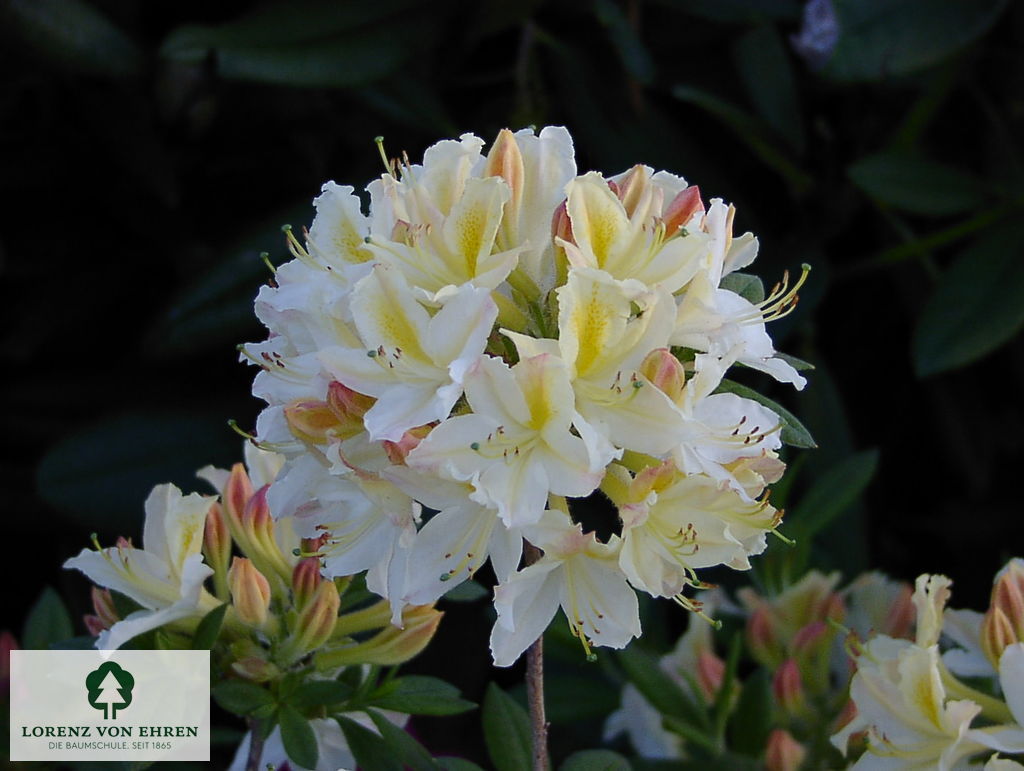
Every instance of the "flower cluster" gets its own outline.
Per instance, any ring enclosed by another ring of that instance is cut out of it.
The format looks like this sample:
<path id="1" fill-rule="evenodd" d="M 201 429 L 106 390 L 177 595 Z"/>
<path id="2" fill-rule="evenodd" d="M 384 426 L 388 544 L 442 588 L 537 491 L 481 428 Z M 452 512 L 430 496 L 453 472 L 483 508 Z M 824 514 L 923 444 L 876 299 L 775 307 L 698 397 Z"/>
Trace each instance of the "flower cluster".
<path id="1" fill-rule="evenodd" d="M 782 473 L 780 416 L 758 402 L 727 391 L 723 376 L 736 363 L 802 388 L 805 381 L 767 336 L 764 323 L 790 311 L 807 270 L 791 288 L 785 280 L 765 297 L 757 280 L 737 273 L 757 256 L 753 235 L 732 236 L 734 209 L 716 198 L 706 205 L 698 189 L 669 173 L 638 166 L 609 179 L 596 172 L 577 175 L 571 138 L 563 128 L 549 128 L 501 133 L 485 155 L 483 141 L 470 134 L 429 147 L 421 164 L 386 160 L 387 172 L 368 186 L 368 212 L 352 187 L 325 183 L 303 243 L 286 228 L 293 261 L 279 267 L 256 301 L 257 314 L 271 332 L 266 342 L 242 346 L 243 356 L 261 367 L 253 391 L 268 404 L 259 417 L 255 441 L 288 459 L 266 497 L 274 517 L 293 517 L 298 534 L 313 541 L 327 577 L 368 571 L 368 587 L 389 601 L 396 624 L 405 606 L 429 604 L 490 561 L 499 582 L 494 595 L 498 618 L 490 641 L 496 665 L 508 666 L 537 638 L 560 607 L 589 654 L 590 645 L 620 647 L 641 633 L 635 589 L 694 608 L 683 589 L 701 585 L 695 570 L 721 564 L 744 570 L 782 518 L 764 492 Z M 601 540 L 575 520 L 569 502 L 601 489 L 619 510 L 618 531 Z M 544 556 L 521 567 L 524 540 Z"/>
<path id="2" fill-rule="evenodd" d="M 766 712 L 758 716 L 764 731 L 741 721 L 732 733 L 767 734 L 763 747 L 745 747 L 760 754 L 768 771 L 795 771 L 802 767 L 833 767 L 837 758 L 823 739 L 851 719 L 855 711 L 847 696 L 853 662 L 842 645 L 842 626 L 861 638 L 877 633 L 904 639 L 912 635 L 915 612 L 911 587 L 876 572 L 862 574 L 840 591 L 840 573 L 823 574 L 814 569 L 780 593 L 768 597 L 746 587 L 737 593 L 740 605 L 733 604 L 720 589 L 701 595 L 705 611 L 714 611 L 727 619 L 741 617 L 744 625 L 733 632 L 742 636 L 752 665 L 762 668 L 761 678 L 726 676 L 727 662 L 719 655 L 709 625 L 692 622 L 672 651 L 659 659 L 657 665 L 668 682 L 673 683 L 700 713 L 711 712 L 722 699 L 726 700 L 725 715 L 744 721 L 737 706 L 741 694 L 745 700 L 758 701 L 749 694 L 763 683 Z M 606 740 L 624 733 L 640 756 L 653 759 L 687 758 L 694 746 L 673 722 L 663 723 L 663 716 L 634 685 L 628 683 L 622 691 L 621 707 L 610 716 L 605 727 Z"/>
<path id="3" fill-rule="evenodd" d="M 172 484 L 157 485 L 146 501 L 142 546 L 120 537 L 115 547 L 86 549 L 64 565 L 82 571 L 95 585 L 92 591 L 94 612 L 84 619 L 100 650 L 116 649 L 148 633 L 155 635 L 143 643 L 152 648 L 209 647 L 218 685 L 234 694 L 221 705 L 248 718 L 266 734 L 267 743 L 259 742 L 264 763 L 283 763 L 292 754 L 315 759 L 311 765 L 291 761 L 291 768 L 333 768 L 356 765 L 336 719 L 339 714 L 377 732 L 365 707 L 373 704 L 374 684 L 368 678 L 356 703 L 350 698 L 369 665 L 394 666 L 414 657 L 429 643 L 443 615 L 431 605 L 405 606 L 397 627 L 392 624 L 390 604 L 359 588 L 359 575 L 324 579 L 317 558 L 300 556 L 317 545 L 298 538 L 291 518 L 271 518 L 266 494 L 284 459 L 246 444 L 247 467 L 239 462 L 229 471 L 207 467 L 198 473 L 219 495 L 184 494 Z M 310 724 L 310 745 L 303 754 L 283 744 L 274 709 L 305 688 L 329 689 L 329 699 L 300 704 Z M 239 751 L 233 768 L 246 768 L 249 738 Z M 382 711 L 387 720 L 402 725 L 406 716 Z"/>
<path id="4" fill-rule="evenodd" d="M 1019 762 L 999 757 L 997 753 L 1024 754 L 1024 561 L 1015 558 L 996 576 L 989 610 L 983 615 L 973 611 L 946 609 L 952 581 L 941 575 L 920 575 L 913 598 L 917 613 L 916 636 L 910 641 L 879 635 L 862 644 L 853 644 L 856 671 L 849 688 L 856 715 L 833 739 L 833 743 L 844 752 L 850 751 L 852 736 L 866 740 L 866 750 L 852 767 L 858 769 L 958 769 L 984 754 L 989 756 L 984 768 L 1006 770 L 1024 768 Z"/>

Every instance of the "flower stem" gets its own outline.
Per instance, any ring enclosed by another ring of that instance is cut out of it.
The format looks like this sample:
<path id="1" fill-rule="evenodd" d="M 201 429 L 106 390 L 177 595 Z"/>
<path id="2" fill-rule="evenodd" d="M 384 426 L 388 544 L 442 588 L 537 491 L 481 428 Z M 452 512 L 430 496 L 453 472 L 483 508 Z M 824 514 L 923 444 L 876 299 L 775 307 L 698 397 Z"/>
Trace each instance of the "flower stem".
<path id="1" fill-rule="evenodd" d="M 260 762 L 265 740 L 262 729 L 257 720 L 249 719 L 250 738 L 250 745 L 245 767 L 245 771 L 260 771 Z"/>
<path id="2" fill-rule="evenodd" d="M 548 771 L 549 766 L 547 740 L 548 726 L 545 713 L 543 673 L 543 633 L 527 650 L 526 683 L 528 704 L 531 721 L 533 756 L 533 771 Z M 535 563 L 540 556 L 540 551 L 530 543 L 524 543 L 525 565 Z"/>

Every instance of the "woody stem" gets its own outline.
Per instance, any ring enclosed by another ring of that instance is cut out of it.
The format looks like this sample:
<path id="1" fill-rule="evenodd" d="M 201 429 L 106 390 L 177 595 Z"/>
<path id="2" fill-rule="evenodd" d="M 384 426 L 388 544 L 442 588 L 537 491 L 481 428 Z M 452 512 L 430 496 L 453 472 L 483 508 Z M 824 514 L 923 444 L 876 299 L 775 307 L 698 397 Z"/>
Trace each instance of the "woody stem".
<path id="1" fill-rule="evenodd" d="M 531 644 L 527 651 L 526 679 L 527 699 L 530 712 L 533 753 L 533 771 L 547 771 L 549 766 L 547 742 L 548 725 L 546 720 L 544 700 L 543 667 L 543 634 Z M 540 550 L 528 543 L 524 543 L 525 564 L 530 565 L 540 558 Z"/>

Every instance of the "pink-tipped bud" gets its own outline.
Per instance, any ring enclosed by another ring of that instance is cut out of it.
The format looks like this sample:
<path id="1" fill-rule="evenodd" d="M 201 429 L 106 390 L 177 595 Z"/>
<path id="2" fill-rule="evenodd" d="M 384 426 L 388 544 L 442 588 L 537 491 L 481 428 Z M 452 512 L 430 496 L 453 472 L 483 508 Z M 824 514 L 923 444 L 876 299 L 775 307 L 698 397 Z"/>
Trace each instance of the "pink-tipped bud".
<path id="1" fill-rule="evenodd" d="M 250 538 L 260 541 L 269 540 L 273 544 L 273 531 L 274 525 L 267 499 L 267 493 L 270 485 L 265 485 L 251 495 L 244 508 L 242 516 L 242 528 Z"/>
<path id="2" fill-rule="evenodd" d="M 986 656 L 997 670 L 1000 657 L 1006 646 L 1024 640 L 1024 560 L 1014 558 L 996 576 L 991 595 L 990 606 L 984 617 L 982 625 L 982 647 Z"/>
<path id="3" fill-rule="evenodd" d="M 94 586 L 91 590 L 91 598 L 95 614 L 97 618 L 103 625 L 103 629 L 108 629 L 121 619 L 114 603 L 113 598 L 109 589 L 101 589 Z"/>
<path id="4" fill-rule="evenodd" d="M 505 217 L 513 220 L 517 220 L 517 214 L 523 193 L 525 177 L 525 168 L 521 152 L 514 134 L 507 128 L 500 131 L 487 156 L 484 172 L 484 176 L 500 176 L 507 182 L 511 191 L 511 197 L 506 209 Z"/>
<path id="5" fill-rule="evenodd" d="M 650 169 L 642 164 L 637 164 L 627 171 L 617 182 L 609 181 L 609 186 L 621 201 L 628 217 L 632 216 L 650 184 Z"/>
<path id="6" fill-rule="evenodd" d="M 799 667 L 795 659 L 789 658 L 775 672 L 772 682 L 772 690 L 775 701 L 790 715 L 794 715 L 800 712 L 806 704 L 806 699 Z"/>
<path id="7" fill-rule="evenodd" d="M 754 658 L 761 664 L 769 668 L 775 668 L 780 664 L 783 654 L 782 646 L 768 607 L 762 604 L 754 610 L 749 617 L 746 626 L 746 636 L 749 650 Z"/>
<path id="8" fill-rule="evenodd" d="M 222 496 L 221 503 L 223 507 L 225 517 L 233 531 L 241 525 L 241 519 L 246 505 L 253 493 L 252 485 L 243 463 L 236 463 L 232 468 Z"/>
<path id="9" fill-rule="evenodd" d="M 766 771 L 797 771 L 806 759 L 807 751 L 789 732 L 783 729 L 774 729 L 770 734 L 768 739 L 765 758 L 765 765 Z"/>
<path id="10" fill-rule="evenodd" d="M 993 606 L 988 610 L 983 619 L 981 630 L 981 646 L 984 654 L 993 667 L 998 671 L 1000 659 L 1005 648 L 1018 641 L 1011 620 L 999 606 Z"/>
<path id="11" fill-rule="evenodd" d="M 388 626 L 366 641 L 335 650 L 327 651 L 317 657 L 317 665 L 321 668 L 362 664 L 374 664 L 384 666 L 393 666 L 406 662 L 422 651 L 432 638 L 443 615 L 431 605 L 406 607 L 402 615 L 403 627 Z"/>
<path id="12" fill-rule="evenodd" d="M 280 670 L 272 663 L 258 656 L 250 656 L 231 663 L 232 670 L 244 679 L 258 683 L 270 681 L 280 675 Z"/>
<path id="13" fill-rule="evenodd" d="M 725 671 L 725 662 L 711 650 L 703 650 L 697 655 L 696 674 L 696 682 L 706 702 L 712 704 L 722 685 Z"/>
<path id="14" fill-rule="evenodd" d="M 337 430 L 339 438 L 345 439 L 353 437 L 364 430 L 363 418 L 366 412 L 376 403 L 376 399 L 353 390 L 335 380 L 328 386 L 327 404 L 337 419 L 339 426 Z"/>
<path id="15" fill-rule="evenodd" d="M 665 231 L 667 235 L 672 235 L 687 224 L 695 214 L 704 212 L 705 208 L 701 200 L 699 186 L 690 186 L 679 192 L 666 209 L 663 216 L 663 221 L 665 225 Z"/>
<path id="16" fill-rule="evenodd" d="M 10 680 L 10 655 L 12 650 L 20 650 L 20 646 L 12 633 L 4 629 L 0 634 L 0 683 Z"/>
<path id="17" fill-rule="evenodd" d="M 226 571 L 231 556 L 232 542 L 230 532 L 222 509 L 219 503 L 215 503 L 209 508 L 204 528 L 204 537 L 202 549 L 206 562 L 216 571 Z"/>
<path id="18" fill-rule="evenodd" d="M 293 570 L 292 579 L 292 589 L 294 605 L 299 610 L 303 609 L 312 598 L 322 579 L 320 573 L 320 563 L 318 558 L 314 557 L 300 559 Z"/>
<path id="19" fill-rule="evenodd" d="M 567 212 L 567 202 L 563 201 L 555 210 L 552 220 L 552 225 L 551 229 L 553 238 L 559 238 L 567 242 L 573 242 L 573 235 L 572 224 Z"/>
<path id="20" fill-rule="evenodd" d="M 912 599 L 914 590 L 907 584 L 901 584 L 896 597 L 892 600 L 882 624 L 881 633 L 894 638 L 911 639 L 916 610 Z"/>
<path id="21" fill-rule="evenodd" d="M 228 582 L 234 608 L 242 622 L 253 627 L 262 628 L 267 621 L 271 597 L 271 589 L 268 581 L 247 558 L 235 557 L 228 573 Z"/>
<path id="22" fill-rule="evenodd" d="M 316 588 L 304 608 L 300 611 L 291 645 L 299 655 L 319 648 L 330 638 L 337 622 L 340 605 L 340 597 L 334 581 L 322 581 Z"/>
<path id="23" fill-rule="evenodd" d="M 791 643 L 791 649 L 797 657 L 809 657 L 817 654 L 821 647 L 828 642 L 829 634 L 829 627 L 825 622 L 815 621 L 803 627 L 795 634 Z"/>
<path id="24" fill-rule="evenodd" d="M 116 548 L 121 549 L 130 549 L 134 548 L 132 542 L 130 538 L 126 538 L 122 536 L 118 536 L 115 542 Z"/>
<path id="25" fill-rule="evenodd" d="M 639 374 L 664 393 L 674 402 L 678 405 L 682 400 L 683 392 L 686 381 L 685 371 L 681 362 L 666 348 L 661 348 L 650 352 L 640 365 Z"/>
<path id="26" fill-rule="evenodd" d="M 406 431 L 398 442 L 384 441 L 383 444 L 385 452 L 391 462 L 395 465 L 405 465 L 406 457 L 432 430 L 433 425 L 424 425 Z"/>
<path id="27" fill-rule="evenodd" d="M 284 408 L 284 417 L 293 435 L 302 441 L 314 444 L 327 444 L 331 437 L 339 435 L 340 422 L 334 412 L 325 401 L 299 399 L 292 402 Z"/>

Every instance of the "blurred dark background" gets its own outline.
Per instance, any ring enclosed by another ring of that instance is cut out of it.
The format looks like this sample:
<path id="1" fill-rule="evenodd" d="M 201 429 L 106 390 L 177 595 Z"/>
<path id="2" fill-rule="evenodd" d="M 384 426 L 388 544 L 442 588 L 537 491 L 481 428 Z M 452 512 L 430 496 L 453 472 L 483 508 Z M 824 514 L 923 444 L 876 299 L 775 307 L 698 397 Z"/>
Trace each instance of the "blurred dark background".
<path id="1" fill-rule="evenodd" d="M 1009 556 L 1024 551 L 1020 480 L 1024 452 L 1024 350 L 1019 333 L 1024 317 L 1024 6 L 1002 0 L 835 0 L 805 4 L 794 0 L 302 1 L 0 0 L 0 293 L 5 441 L 0 451 L 5 518 L 5 627 L 16 633 L 45 585 L 58 589 L 81 635 L 88 590 L 83 577 L 59 569 L 97 531 L 102 542 L 140 530 L 143 498 L 152 484 L 169 480 L 195 490 L 194 469 L 236 460 L 242 445 L 225 421 L 252 427 L 260 405 L 248 393 L 253 371 L 236 361 L 235 344 L 262 338 L 250 301 L 267 274 L 258 252 L 286 260 L 280 224 L 309 224 L 312 198 L 328 178 L 359 187 L 381 172 L 373 137 L 415 159 L 436 140 L 470 130 L 489 141 L 502 126 L 566 124 L 576 140 L 578 167 L 616 173 L 639 161 L 678 174 L 738 206 L 737 229 L 758 234 L 762 253 L 753 269 L 769 284 L 806 261 L 814 268 L 797 312 L 771 328 L 779 348 L 816 364 L 805 393 L 748 378 L 802 419 L 820 448 L 790 452 L 795 481 L 784 497 L 796 517 L 802 497 L 835 506 L 835 517 L 814 542 L 810 564 L 853 573 L 870 566 L 907 580 L 924 571 L 945 572 L 955 580 L 954 604 L 984 609 L 991 575 Z M 447 677 L 477 700 L 488 677 L 486 602 L 453 606 L 436 642 L 413 668 Z M 431 750 L 476 752 L 472 714 L 459 721 L 421 720 L 417 729 Z M 682 626 L 668 606 L 650 629 Z M 580 695 L 580 709 L 601 697 Z"/>

